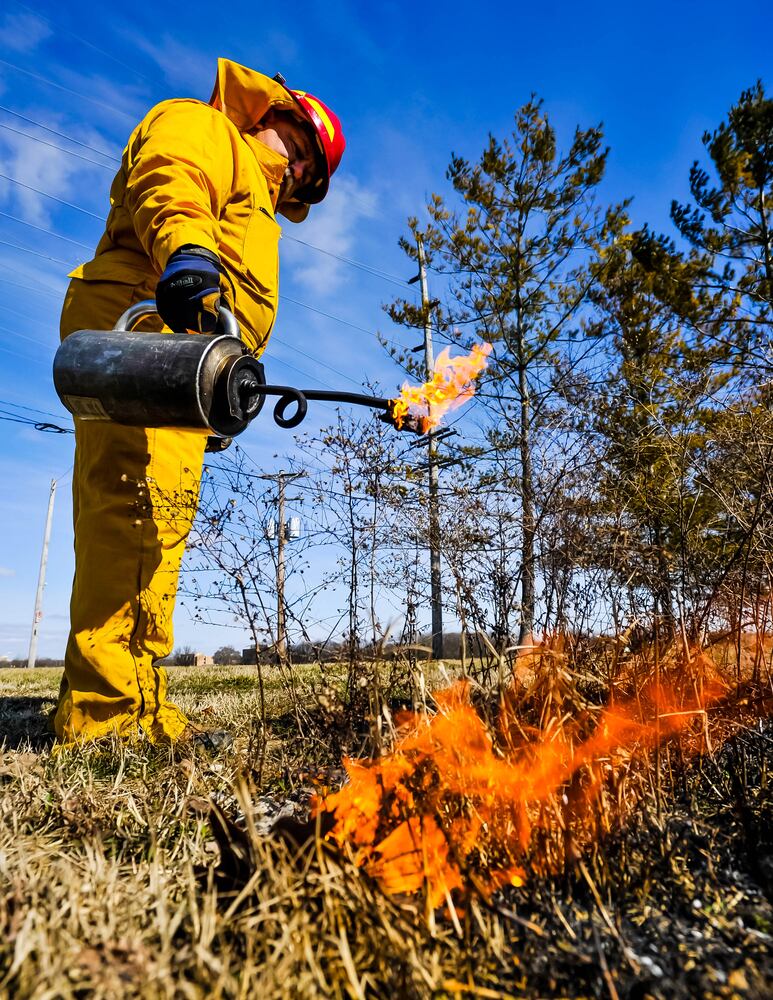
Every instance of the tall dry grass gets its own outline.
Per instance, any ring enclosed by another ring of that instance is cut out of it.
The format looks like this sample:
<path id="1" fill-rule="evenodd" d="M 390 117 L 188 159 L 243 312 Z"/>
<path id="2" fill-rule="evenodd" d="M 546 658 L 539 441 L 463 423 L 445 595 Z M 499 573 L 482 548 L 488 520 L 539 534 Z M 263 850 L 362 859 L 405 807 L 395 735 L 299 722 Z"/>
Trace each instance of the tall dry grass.
<path id="1" fill-rule="evenodd" d="M 701 734 L 681 734 L 632 774 L 625 794 L 636 797 L 623 826 L 604 820 L 599 838 L 552 873 L 538 875 L 488 901 L 473 892 L 456 920 L 427 912 L 421 896 L 386 897 L 348 855 L 317 839 L 299 848 L 292 839 L 264 836 L 270 820 L 279 814 L 303 820 L 312 776 L 333 785 L 342 778 L 335 766 L 340 748 L 354 753 L 374 744 L 367 726 L 330 734 L 352 723 L 329 706 L 336 677 L 328 678 L 323 712 L 309 694 L 320 678 L 306 667 L 292 696 L 274 673 L 268 677 L 267 732 L 256 732 L 257 680 L 247 667 L 172 670 L 173 694 L 188 713 L 213 725 L 230 724 L 237 736 L 235 752 L 216 760 L 137 745 L 109 744 L 56 753 L 43 737 L 45 711 L 53 700 L 58 675 L 53 671 L 0 671 L 0 720 L 6 740 L 0 763 L 0 995 L 19 998 L 132 997 L 498 997 L 517 996 L 762 997 L 770 994 L 773 932 L 773 811 L 769 789 L 773 730 L 758 721 L 759 703 L 746 691 L 746 703 L 710 719 L 712 747 L 688 758 L 685 741 Z M 553 658 L 531 663 L 520 684 L 531 685 L 530 722 L 550 698 L 565 715 L 575 697 L 589 705 L 606 683 L 603 665 Z M 306 700 L 300 720 L 290 709 L 299 696 Z M 377 736 L 388 750 L 390 729 L 381 725 Z M 256 758 L 265 762 L 257 784 Z"/>

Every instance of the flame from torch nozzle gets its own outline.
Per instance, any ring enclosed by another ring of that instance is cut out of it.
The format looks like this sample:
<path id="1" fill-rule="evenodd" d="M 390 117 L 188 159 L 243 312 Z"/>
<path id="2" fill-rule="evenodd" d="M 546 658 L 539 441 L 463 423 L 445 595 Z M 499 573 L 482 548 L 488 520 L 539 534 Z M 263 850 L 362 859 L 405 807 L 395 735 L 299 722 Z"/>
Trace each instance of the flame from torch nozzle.
<path id="1" fill-rule="evenodd" d="M 391 416 L 397 428 L 401 429 L 406 421 L 411 419 L 417 423 L 422 433 L 426 433 L 439 425 L 445 413 L 460 406 L 475 394 L 474 383 L 487 365 L 487 360 L 492 348 L 488 343 L 475 344 L 468 355 L 451 358 L 448 346 L 436 358 L 431 381 L 419 386 L 413 386 L 406 382 L 402 387 L 400 396 L 391 401 Z"/>

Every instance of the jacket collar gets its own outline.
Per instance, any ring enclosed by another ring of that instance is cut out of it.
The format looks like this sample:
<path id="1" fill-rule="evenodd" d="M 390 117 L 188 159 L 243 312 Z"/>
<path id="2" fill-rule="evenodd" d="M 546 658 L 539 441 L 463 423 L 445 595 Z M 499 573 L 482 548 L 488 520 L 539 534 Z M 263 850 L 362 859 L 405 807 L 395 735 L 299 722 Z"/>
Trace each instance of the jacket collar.
<path id="1" fill-rule="evenodd" d="M 266 75 L 221 57 L 218 61 L 217 74 L 210 105 L 221 111 L 243 132 L 255 126 L 271 108 L 295 110 L 294 103 L 286 88 Z"/>
<path id="2" fill-rule="evenodd" d="M 256 155 L 256 159 L 266 180 L 273 208 L 276 212 L 279 190 L 287 161 L 247 134 L 263 117 L 272 108 L 297 112 L 297 106 L 285 87 L 266 75 L 221 57 L 218 61 L 217 73 L 210 105 L 222 112 L 237 126 Z M 280 208 L 281 213 L 294 222 L 302 222 L 309 214 L 309 206 L 299 202 L 293 202 Z"/>

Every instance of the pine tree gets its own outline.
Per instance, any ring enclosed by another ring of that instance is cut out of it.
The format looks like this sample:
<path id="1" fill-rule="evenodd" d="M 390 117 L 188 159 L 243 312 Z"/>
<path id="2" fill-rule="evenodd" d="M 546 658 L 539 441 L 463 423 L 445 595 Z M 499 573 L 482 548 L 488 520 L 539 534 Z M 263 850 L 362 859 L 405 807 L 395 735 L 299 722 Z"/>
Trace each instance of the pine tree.
<path id="1" fill-rule="evenodd" d="M 515 114 L 512 135 L 501 140 L 491 136 L 477 163 L 454 154 L 447 174 L 461 207 L 449 207 L 442 196 L 434 194 L 428 207 L 430 222 L 422 234 L 431 268 L 447 277 L 449 294 L 446 303 L 432 302 L 433 315 L 441 336 L 467 350 L 475 340 L 484 339 L 495 346 L 490 366 L 479 390 L 488 410 L 488 457 L 497 464 L 497 482 L 512 487 L 519 505 L 521 564 L 521 641 L 531 632 L 535 621 L 539 467 L 535 468 L 539 432 L 548 422 L 556 372 L 563 379 L 575 359 L 567 345 L 569 329 L 576 325 L 593 280 L 591 263 L 622 226 L 622 206 L 602 211 L 594 194 L 603 176 L 607 158 L 601 126 L 576 130 L 567 152 L 559 151 L 556 133 L 540 101 L 533 98 Z M 394 321 L 421 328 L 425 318 L 422 309 L 402 299 L 388 310 Z M 414 241 L 402 240 L 403 249 L 415 259 Z M 417 219 L 409 222 L 414 237 L 421 231 Z"/>
<path id="2" fill-rule="evenodd" d="M 744 356 L 760 359 L 765 358 L 765 347 L 773 310 L 773 101 L 767 97 L 760 81 L 745 91 L 716 130 L 704 133 L 703 142 L 710 159 L 711 173 L 696 161 L 690 170 L 690 188 L 694 204 L 671 203 L 671 216 L 680 233 L 700 252 L 706 254 L 711 265 L 706 274 L 706 281 L 725 290 L 737 311 L 731 325 L 733 341 Z"/>
<path id="3" fill-rule="evenodd" d="M 595 557 L 634 592 L 650 594 L 653 617 L 672 634 L 678 620 L 692 628 L 711 589 L 722 546 L 723 512 L 718 498 L 701 481 L 707 443 L 721 412 L 721 395 L 734 376 L 726 345 L 700 332 L 711 318 L 722 314 L 721 294 L 701 287 L 705 261 L 701 254 L 679 254 L 671 241 L 646 231 L 623 234 L 597 267 L 597 280 L 590 294 L 596 313 L 584 325 L 586 335 L 607 337 L 610 365 L 603 379 L 586 396 L 592 403 L 583 410 L 600 458 L 595 525 Z"/>

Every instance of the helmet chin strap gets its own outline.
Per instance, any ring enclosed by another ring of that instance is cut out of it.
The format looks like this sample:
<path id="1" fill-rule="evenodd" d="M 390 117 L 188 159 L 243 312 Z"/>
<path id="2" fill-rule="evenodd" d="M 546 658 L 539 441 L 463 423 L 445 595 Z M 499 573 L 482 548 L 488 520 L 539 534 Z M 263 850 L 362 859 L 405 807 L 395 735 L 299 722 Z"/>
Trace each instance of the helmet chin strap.
<path id="1" fill-rule="evenodd" d="M 280 200 L 286 201 L 291 200 L 299 188 L 299 185 L 292 173 L 289 165 L 285 170 L 282 182 L 280 186 Z"/>

